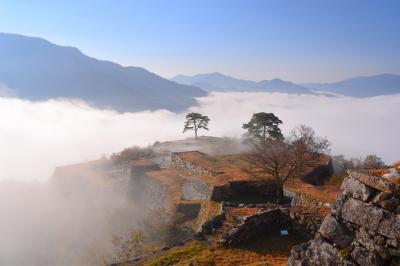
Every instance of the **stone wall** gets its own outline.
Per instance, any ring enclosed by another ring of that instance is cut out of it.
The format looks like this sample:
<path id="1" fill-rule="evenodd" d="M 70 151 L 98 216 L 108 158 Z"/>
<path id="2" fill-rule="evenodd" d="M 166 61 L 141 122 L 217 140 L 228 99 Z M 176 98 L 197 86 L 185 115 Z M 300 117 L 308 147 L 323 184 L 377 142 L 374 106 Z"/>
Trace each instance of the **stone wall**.
<path id="1" fill-rule="evenodd" d="M 278 208 L 274 209 L 268 210 L 252 216 L 246 217 L 243 222 L 243 223 L 230 230 L 229 232 L 225 234 L 223 239 L 225 244 L 232 245 L 236 245 L 247 242 L 252 239 L 256 237 L 269 232 L 276 233 L 283 229 L 287 229 L 289 222 L 288 216 Z"/>
<path id="2" fill-rule="evenodd" d="M 317 199 L 306 194 L 295 192 L 284 190 L 284 195 L 291 200 L 291 206 L 294 207 L 304 207 L 308 208 L 317 207 L 326 207 L 328 208 L 332 206 L 329 202 L 318 199 Z"/>
<path id="3" fill-rule="evenodd" d="M 311 235 L 315 235 L 319 229 L 323 219 L 322 215 L 320 213 L 306 209 L 300 208 L 290 208 L 289 211 L 289 215 L 290 219 L 292 222 L 292 230 L 294 231 L 298 231 L 302 230 L 307 233 Z"/>
<path id="4" fill-rule="evenodd" d="M 217 229 L 221 227 L 223 224 L 226 218 L 226 213 L 224 212 L 221 213 L 215 216 L 209 220 L 202 224 L 200 230 L 193 236 L 197 239 L 204 239 L 204 236 L 207 235 L 211 235 L 216 233 Z"/>
<path id="5" fill-rule="evenodd" d="M 214 174 L 213 172 L 208 170 L 208 169 L 201 167 L 192 162 L 189 162 L 183 159 L 182 160 L 181 153 L 179 152 L 173 152 L 171 156 L 171 167 L 177 170 L 189 173 L 191 175 L 197 176 L 198 175 L 208 175 L 210 176 Z"/>
<path id="6" fill-rule="evenodd" d="M 160 168 L 158 164 L 154 163 L 146 163 L 144 164 L 132 164 L 130 167 L 130 171 L 132 179 L 133 178 L 137 177 L 139 178 L 147 174 L 146 173 L 146 172 L 159 170 Z"/>
<path id="7" fill-rule="evenodd" d="M 301 178 L 303 181 L 313 185 L 318 186 L 323 185 L 326 180 L 334 173 L 333 168 L 332 160 L 330 157 L 329 160 L 324 164 L 319 165 L 312 170 L 312 171 L 305 175 Z"/>
<path id="8" fill-rule="evenodd" d="M 282 187 L 279 183 L 274 180 L 255 180 L 253 181 L 232 181 L 225 185 L 221 186 L 215 186 L 212 191 L 211 200 L 216 201 L 238 201 L 245 202 L 246 200 L 255 201 L 254 203 L 259 203 L 267 201 L 276 200 L 279 195 L 283 195 Z"/>
<path id="9" fill-rule="evenodd" d="M 400 185 L 383 178 L 356 171 L 349 171 L 349 175 L 342 184 L 342 195 L 338 196 L 332 206 L 331 212 L 323 221 L 317 234 L 313 240 L 294 247 L 291 252 L 291 256 L 288 261 L 288 265 L 400 265 Z"/>
<path id="10" fill-rule="evenodd" d="M 176 208 L 177 217 L 177 221 L 178 223 L 182 223 L 196 219 L 198 216 L 201 208 L 201 204 L 199 203 L 179 203 Z"/>

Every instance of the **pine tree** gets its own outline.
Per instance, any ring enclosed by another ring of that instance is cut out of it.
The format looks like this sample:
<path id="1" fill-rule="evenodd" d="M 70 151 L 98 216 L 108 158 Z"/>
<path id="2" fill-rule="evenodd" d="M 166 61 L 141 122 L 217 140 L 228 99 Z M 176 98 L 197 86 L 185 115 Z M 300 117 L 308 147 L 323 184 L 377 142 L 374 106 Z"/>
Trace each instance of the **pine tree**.
<path id="1" fill-rule="evenodd" d="M 208 117 L 209 116 L 204 116 L 201 114 L 192 112 L 186 115 L 186 121 L 184 125 L 183 133 L 190 130 L 194 130 L 196 141 L 198 138 L 198 133 L 197 133 L 199 129 L 209 130 L 208 128 L 208 124 L 210 120 Z"/>
<path id="2" fill-rule="evenodd" d="M 282 124 L 282 121 L 272 113 L 258 112 L 260 113 L 254 113 L 251 119 L 248 123 L 243 124 L 243 128 L 247 130 L 250 137 L 258 139 L 265 142 L 268 138 L 275 139 L 283 139 L 283 136 L 279 127 L 279 124 Z"/>

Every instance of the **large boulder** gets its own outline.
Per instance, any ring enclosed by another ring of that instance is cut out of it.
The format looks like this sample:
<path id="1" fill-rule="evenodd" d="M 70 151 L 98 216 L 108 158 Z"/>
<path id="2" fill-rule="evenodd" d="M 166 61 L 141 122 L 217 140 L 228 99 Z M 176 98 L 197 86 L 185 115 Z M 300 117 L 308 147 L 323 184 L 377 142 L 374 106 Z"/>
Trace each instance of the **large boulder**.
<path id="1" fill-rule="evenodd" d="M 370 204 L 364 202 L 356 199 L 351 198 L 344 203 L 341 209 L 341 213 L 340 217 L 341 217 L 345 220 L 355 224 L 364 226 L 371 230 L 377 230 L 378 226 L 384 215 L 383 209 L 375 207 Z"/>
<path id="2" fill-rule="evenodd" d="M 383 208 L 388 210 L 393 211 L 399 206 L 400 200 L 395 197 L 394 196 L 392 193 L 386 192 L 381 192 L 374 197 L 372 201 L 374 204 L 378 205 Z"/>
<path id="3" fill-rule="evenodd" d="M 310 244 L 306 252 L 306 256 L 311 266 L 312 265 L 337 266 L 354 265 L 349 261 L 342 257 L 339 252 L 334 246 L 327 242 L 318 234 L 313 240 L 311 240 Z"/>
<path id="4" fill-rule="evenodd" d="M 368 200 L 374 196 L 376 192 L 375 190 L 367 186 L 361 182 L 353 178 L 348 178 L 347 176 L 343 182 L 341 188 L 343 192 L 343 194 L 348 195 L 354 198 L 359 199 L 363 201 L 367 201 Z"/>
<path id="5" fill-rule="evenodd" d="M 349 245 L 353 240 L 353 234 L 342 224 L 334 217 L 331 215 L 329 215 L 325 217 L 325 218 L 319 229 L 320 234 L 326 239 L 333 243 L 335 243 L 339 248 L 343 248 Z"/>
<path id="6" fill-rule="evenodd" d="M 375 234 L 368 230 L 364 227 L 361 227 L 360 229 L 356 231 L 355 237 L 358 243 L 359 243 L 370 252 L 376 252 L 381 258 L 385 259 L 389 259 L 390 255 L 388 250 L 385 245 L 385 239 L 380 235 Z"/>
<path id="7" fill-rule="evenodd" d="M 394 239 L 400 239 L 400 215 L 391 213 L 392 212 L 385 211 L 384 214 L 384 218 L 379 225 L 378 229 L 377 227 L 377 232 L 389 238 Z"/>
<path id="8" fill-rule="evenodd" d="M 351 177 L 356 179 L 365 184 L 377 190 L 387 192 L 393 193 L 397 195 L 400 195 L 400 184 L 397 184 L 393 182 L 389 179 L 376 176 L 363 172 L 351 170 L 347 171 Z"/>
<path id="9" fill-rule="evenodd" d="M 340 217 L 342 209 L 342 208 L 344 204 L 348 199 L 348 197 L 344 195 L 339 195 L 332 204 L 331 211 L 332 214 L 337 216 Z"/>
<path id="10" fill-rule="evenodd" d="M 384 262 L 382 259 L 376 252 L 372 251 L 372 252 L 361 246 L 355 246 L 351 254 L 352 259 L 360 265 L 364 266 L 380 266 L 384 264 Z"/>

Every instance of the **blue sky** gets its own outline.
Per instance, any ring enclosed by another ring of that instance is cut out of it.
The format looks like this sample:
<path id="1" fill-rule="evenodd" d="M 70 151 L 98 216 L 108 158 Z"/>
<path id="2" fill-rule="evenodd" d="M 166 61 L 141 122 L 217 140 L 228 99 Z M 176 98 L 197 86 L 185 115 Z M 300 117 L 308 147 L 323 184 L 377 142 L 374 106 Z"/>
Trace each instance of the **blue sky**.
<path id="1" fill-rule="evenodd" d="M 165 77 L 171 77 L 177 74 L 192 74 L 218 71 L 243 78 L 258 80 L 277 77 L 298 82 L 325 81 L 334 81 L 358 75 L 369 75 L 381 73 L 400 73 L 400 1 L 378 1 L 358 0 L 315 1 L 307 0 L 300 1 L 214 0 L 150 0 L 136 1 L 120 0 L 40 1 L 0 0 L 0 31 L 42 37 L 58 44 L 74 46 L 91 56 L 116 62 L 125 65 L 141 66 Z"/>

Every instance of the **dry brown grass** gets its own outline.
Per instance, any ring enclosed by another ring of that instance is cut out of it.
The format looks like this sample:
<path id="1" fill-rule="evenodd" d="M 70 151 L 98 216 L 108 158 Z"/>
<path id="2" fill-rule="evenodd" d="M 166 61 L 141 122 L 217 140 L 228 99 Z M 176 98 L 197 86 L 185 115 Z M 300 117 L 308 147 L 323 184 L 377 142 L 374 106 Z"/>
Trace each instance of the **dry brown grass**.
<path id="1" fill-rule="evenodd" d="M 380 177 L 387 173 L 389 173 L 389 169 L 387 168 L 383 168 L 385 169 L 371 169 L 367 170 L 368 172 L 369 173 L 376 176 L 380 176 Z"/>
<path id="2" fill-rule="evenodd" d="M 232 214 L 238 216 L 247 216 L 254 215 L 261 209 L 257 208 L 226 208 L 229 214 Z"/>
<path id="3" fill-rule="evenodd" d="M 242 170 L 245 166 L 246 163 L 243 159 L 243 155 L 228 155 L 212 156 L 198 152 L 194 151 L 192 152 L 186 152 L 180 153 L 180 157 L 186 161 L 192 164 L 197 166 L 208 170 L 216 174 L 212 176 L 205 175 L 197 176 L 207 183 L 213 185 L 222 185 L 227 183 L 231 181 L 240 180 L 248 180 L 254 178 Z"/>
<path id="4" fill-rule="evenodd" d="M 244 155 L 228 155 L 212 156 L 198 152 L 185 152 L 180 154 L 181 157 L 190 162 L 196 165 L 217 173 L 213 176 L 202 175 L 198 177 L 207 183 L 213 186 L 225 184 L 232 181 L 245 180 L 253 180 L 271 178 L 270 176 L 258 177 L 252 176 L 242 169 L 250 168 L 249 163 L 245 160 Z M 300 176 L 290 180 L 284 187 L 289 190 L 299 192 L 324 201 L 332 202 L 340 192 L 340 186 L 336 185 L 313 186 L 302 181 Z M 321 156 L 320 161 L 321 164 L 326 164 L 330 158 L 329 156 Z M 300 175 L 304 175 L 313 170 L 314 166 L 307 165 L 305 171 Z"/>
<path id="5" fill-rule="evenodd" d="M 292 246 L 307 240 L 303 237 L 298 235 L 291 235 L 287 237 L 282 237 L 275 235 L 265 235 L 244 246 L 230 248 L 219 246 L 213 248 L 209 247 L 203 242 L 194 241 L 183 246 L 155 256 L 148 259 L 138 264 L 142 266 L 165 266 L 169 265 L 184 266 L 191 264 L 195 266 L 205 265 L 226 266 L 236 266 L 245 265 L 249 266 L 274 265 L 285 265 L 290 254 L 290 250 Z"/>
<path id="6" fill-rule="evenodd" d="M 314 186 L 310 184 L 304 182 L 298 178 L 297 178 L 286 184 L 285 183 L 285 188 L 291 191 L 297 192 L 308 196 L 312 198 L 318 199 L 323 201 L 332 202 L 333 202 L 340 193 L 340 186 L 336 185 L 330 185 Z"/>

